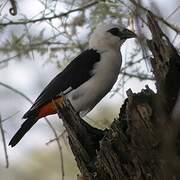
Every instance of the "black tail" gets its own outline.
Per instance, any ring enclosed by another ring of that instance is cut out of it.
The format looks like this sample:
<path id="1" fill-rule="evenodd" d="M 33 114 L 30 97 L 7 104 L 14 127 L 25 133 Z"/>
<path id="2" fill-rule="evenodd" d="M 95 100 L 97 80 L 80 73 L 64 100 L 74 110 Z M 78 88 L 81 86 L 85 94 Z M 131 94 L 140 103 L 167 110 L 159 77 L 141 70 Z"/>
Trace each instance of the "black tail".
<path id="1" fill-rule="evenodd" d="M 35 115 L 30 115 L 32 116 L 28 117 L 27 121 L 26 119 L 25 121 L 21 126 L 20 128 L 13 137 L 9 143 L 9 146 L 14 147 L 22 138 L 28 131 L 37 121 L 37 119 Z"/>

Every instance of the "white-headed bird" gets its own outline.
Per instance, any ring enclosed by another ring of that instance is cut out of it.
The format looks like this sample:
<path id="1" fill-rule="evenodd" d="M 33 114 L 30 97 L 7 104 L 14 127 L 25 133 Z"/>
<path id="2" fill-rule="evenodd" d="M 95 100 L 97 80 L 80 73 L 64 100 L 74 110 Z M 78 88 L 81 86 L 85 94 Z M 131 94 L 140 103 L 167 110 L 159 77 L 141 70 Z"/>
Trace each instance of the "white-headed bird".
<path id="1" fill-rule="evenodd" d="M 35 101 L 31 108 L 27 111 L 23 117 L 25 121 L 15 135 L 14 135 L 9 144 L 11 147 L 15 146 L 33 125 L 41 118 L 56 113 L 56 109 L 52 101 L 55 100 L 60 102 L 62 97 L 59 95 L 62 93 L 69 99 L 74 109 L 78 112 L 83 116 L 87 113 L 111 90 L 117 79 L 120 71 L 122 60 L 120 49 L 121 45 L 125 42 L 126 39 L 136 37 L 136 35 L 131 31 L 116 24 L 106 23 L 100 23 L 97 27 L 91 36 L 89 41 L 89 45 L 88 49 L 83 52 L 67 65 L 67 67 L 52 80 L 42 92 Z"/>

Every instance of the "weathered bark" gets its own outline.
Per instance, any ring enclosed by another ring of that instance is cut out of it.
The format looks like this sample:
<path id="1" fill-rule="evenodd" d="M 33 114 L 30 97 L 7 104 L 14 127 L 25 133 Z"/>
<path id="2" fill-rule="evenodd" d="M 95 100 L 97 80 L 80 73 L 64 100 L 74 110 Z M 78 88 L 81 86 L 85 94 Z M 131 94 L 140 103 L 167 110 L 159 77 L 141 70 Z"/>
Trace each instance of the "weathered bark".
<path id="1" fill-rule="evenodd" d="M 169 40 L 161 30 L 151 14 L 150 12 L 148 15 L 148 21 L 152 36 L 152 40 L 149 40 L 147 43 L 154 57 L 151 60 L 153 71 L 156 81 L 157 91 L 156 95 L 148 86 L 139 93 L 136 94 L 128 90 L 127 94 L 128 96 L 120 110 L 119 118 L 115 119 L 110 128 L 110 129 L 103 131 L 92 127 L 83 120 L 79 116 L 74 110 L 69 101 L 65 99 L 63 107 L 59 107 L 56 103 L 59 115 L 63 120 L 64 125 L 68 133 L 69 141 L 70 145 L 75 157 L 78 166 L 82 174 L 80 179 L 97 180 L 151 180 L 171 180 L 177 178 L 178 171 L 177 164 L 173 164 L 172 161 L 179 159 L 175 152 L 174 139 L 175 137 L 171 119 L 171 113 L 175 103 L 180 87 L 178 80 L 180 83 L 180 59 L 178 54 Z M 168 136 L 165 135 L 169 132 Z M 175 169 L 171 168 L 175 166 Z"/>

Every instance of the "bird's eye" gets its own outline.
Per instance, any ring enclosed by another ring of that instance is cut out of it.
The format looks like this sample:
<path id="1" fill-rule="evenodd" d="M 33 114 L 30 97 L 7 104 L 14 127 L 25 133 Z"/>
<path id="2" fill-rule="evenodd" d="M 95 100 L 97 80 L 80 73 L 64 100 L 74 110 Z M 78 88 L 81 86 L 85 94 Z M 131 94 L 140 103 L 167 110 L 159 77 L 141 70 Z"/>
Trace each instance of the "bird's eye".
<path id="1" fill-rule="evenodd" d="M 107 31 L 109 32 L 115 36 L 118 36 L 120 32 L 118 28 L 113 28 Z"/>

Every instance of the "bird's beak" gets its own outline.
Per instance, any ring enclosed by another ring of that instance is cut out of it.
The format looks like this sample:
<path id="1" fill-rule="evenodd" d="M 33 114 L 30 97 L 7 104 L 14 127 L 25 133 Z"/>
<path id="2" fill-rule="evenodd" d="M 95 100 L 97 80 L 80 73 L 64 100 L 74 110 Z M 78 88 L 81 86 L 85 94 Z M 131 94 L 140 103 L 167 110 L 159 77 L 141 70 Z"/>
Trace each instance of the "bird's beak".
<path id="1" fill-rule="evenodd" d="M 133 38 L 137 37 L 135 33 L 127 29 L 124 29 L 121 34 L 121 37 L 119 38 L 124 39 Z"/>

